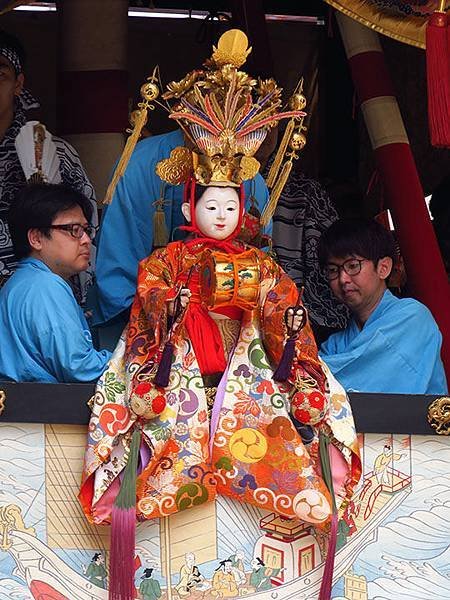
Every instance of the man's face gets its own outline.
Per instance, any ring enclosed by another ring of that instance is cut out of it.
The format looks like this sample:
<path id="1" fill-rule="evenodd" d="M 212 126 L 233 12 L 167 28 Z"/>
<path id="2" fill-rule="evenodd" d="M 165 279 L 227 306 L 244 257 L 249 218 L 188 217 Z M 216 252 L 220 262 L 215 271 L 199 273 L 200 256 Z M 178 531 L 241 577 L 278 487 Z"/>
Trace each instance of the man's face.
<path id="1" fill-rule="evenodd" d="M 51 229 L 49 238 L 36 230 L 30 230 L 29 235 L 30 243 L 33 249 L 32 256 L 40 259 L 55 273 L 66 279 L 73 275 L 85 270 L 89 264 L 91 241 L 86 233 L 79 239 L 74 238 L 69 231 L 55 229 Z M 52 223 L 54 225 L 78 224 L 86 227 L 88 223 L 80 207 L 77 206 L 68 210 L 59 213 Z"/>
<path id="2" fill-rule="evenodd" d="M 349 275 L 342 267 L 337 278 L 329 281 L 330 286 L 335 296 L 349 308 L 354 313 L 359 314 L 369 307 L 376 305 L 380 297 L 386 288 L 385 280 L 389 274 L 392 261 L 388 258 L 380 259 L 375 266 L 373 262 L 358 255 L 348 255 L 345 257 L 330 257 L 326 264 L 340 266 L 345 262 L 352 259 L 362 260 L 360 272 L 355 275 Z"/>
<path id="3" fill-rule="evenodd" d="M 232 570 L 232 563 L 230 562 L 225 562 L 224 565 L 224 572 L 226 573 L 230 573 Z"/>
<path id="4" fill-rule="evenodd" d="M 191 553 L 189 553 L 185 555 L 185 561 L 187 566 L 191 568 L 194 566 L 195 560 L 195 555 Z"/>
<path id="5" fill-rule="evenodd" d="M 14 106 L 14 98 L 22 91 L 24 80 L 23 73 L 16 76 L 14 68 L 11 62 L 4 56 L 0 55 L 0 117 L 9 111 L 13 110 Z"/>

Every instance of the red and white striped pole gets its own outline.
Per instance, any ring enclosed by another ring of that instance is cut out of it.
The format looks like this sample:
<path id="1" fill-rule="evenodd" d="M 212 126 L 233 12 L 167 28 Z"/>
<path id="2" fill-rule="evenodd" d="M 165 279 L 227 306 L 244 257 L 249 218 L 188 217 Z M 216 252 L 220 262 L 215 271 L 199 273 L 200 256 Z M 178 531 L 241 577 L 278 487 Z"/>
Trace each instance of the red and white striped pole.
<path id="1" fill-rule="evenodd" d="M 430 308 L 444 337 L 442 355 L 448 379 L 450 380 L 450 286 L 426 205 L 424 195 L 400 112 L 377 33 L 336 11 L 336 16 L 349 62 L 353 79 L 386 195 L 388 206 L 391 211 L 408 277 L 408 284 L 415 297 Z"/>
<path id="2" fill-rule="evenodd" d="M 128 0 L 60 0 L 57 4 L 59 17 L 61 58 L 58 105 L 59 133 L 75 147 L 96 191 L 98 200 L 103 198 L 113 166 L 123 149 L 125 129 L 128 125 L 128 79 L 126 67 L 127 54 Z"/>

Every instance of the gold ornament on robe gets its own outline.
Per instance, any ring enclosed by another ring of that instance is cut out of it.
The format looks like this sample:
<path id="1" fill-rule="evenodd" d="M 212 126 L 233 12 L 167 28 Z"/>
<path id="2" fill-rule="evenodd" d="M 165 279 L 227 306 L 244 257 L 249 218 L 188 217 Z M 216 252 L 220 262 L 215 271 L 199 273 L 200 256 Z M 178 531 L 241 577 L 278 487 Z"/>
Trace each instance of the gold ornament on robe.
<path id="1" fill-rule="evenodd" d="M 260 290 L 260 264 L 256 250 L 253 248 L 239 254 L 230 255 L 224 252 L 209 250 L 205 250 L 200 261 L 200 274 L 201 296 L 205 304 L 209 310 L 231 306 L 247 310 L 254 310 L 258 305 Z"/>

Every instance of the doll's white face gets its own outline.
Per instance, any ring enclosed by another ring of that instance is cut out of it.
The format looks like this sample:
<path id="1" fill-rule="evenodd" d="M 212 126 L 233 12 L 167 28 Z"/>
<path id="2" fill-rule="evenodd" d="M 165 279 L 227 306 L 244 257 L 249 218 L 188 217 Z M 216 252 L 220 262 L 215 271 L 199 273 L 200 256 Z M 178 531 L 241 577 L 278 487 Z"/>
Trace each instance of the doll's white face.
<path id="1" fill-rule="evenodd" d="M 240 203 L 238 193 L 234 188 L 228 187 L 208 187 L 196 203 L 195 208 L 195 217 L 198 228 L 204 236 L 219 240 L 224 240 L 234 232 L 239 222 Z M 190 210 L 189 204 L 185 203 L 182 207 L 183 214 L 188 221 L 191 221 Z"/>

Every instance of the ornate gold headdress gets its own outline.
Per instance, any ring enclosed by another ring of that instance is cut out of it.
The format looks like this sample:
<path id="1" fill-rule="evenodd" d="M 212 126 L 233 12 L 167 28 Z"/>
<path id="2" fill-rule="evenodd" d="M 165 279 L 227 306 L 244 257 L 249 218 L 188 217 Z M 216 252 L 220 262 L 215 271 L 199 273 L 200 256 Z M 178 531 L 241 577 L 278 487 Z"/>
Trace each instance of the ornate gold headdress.
<path id="1" fill-rule="evenodd" d="M 193 176 L 198 183 L 205 185 L 239 185 L 257 174 L 260 165 L 253 156 L 267 135 L 267 131 L 283 118 L 305 116 L 301 111 L 279 112 L 281 101 L 281 90 L 273 79 L 256 80 L 240 69 L 250 52 L 246 35 L 241 30 L 231 30 L 222 35 L 204 69 L 191 71 L 181 81 L 169 83 L 163 99 L 176 101 L 170 112 L 170 118 L 176 120 L 194 146 L 192 153 L 186 148 L 176 148 L 170 157 L 157 165 L 157 172 L 160 177 L 171 184 L 183 183 Z"/>
<path id="2" fill-rule="evenodd" d="M 169 117 L 177 122 L 185 134 L 189 146 L 177 147 L 171 153 L 170 157 L 159 162 L 155 170 L 162 180 L 172 185 L 187 183 L 192 177 L 198 184 L 221 186 L 239 186 L 243 181 L 251 179 L 257 174 L 260 166 L 254 155 L 264 140 L 268 131 L 282 119 L 289 118 L 289 123 L 272 168 L 268 184 L 272 190 L 271 197 L 262 217 L 263 224 L 270 219 L 279 196 L 288 176 L 293 159 L 297 158 L 296 152 L 304 145 L 303 126 L 305 100 L 298 87 L 289 104 L 290 111 L 281 112 L 281 90 L 273 79 L 256 80 L 240 69 L 250 52 L 247 36 L 241 30 L 229 30 L 221 36 L 211 58 L 206 61 L 203 68 L 190 72 L 180 81 L 170 83 L 162 97 L 166 102 L 170 102 Z M 147 110 L 151 109 L 159 94 L 156 72 L 141 89 L 143 100 L 139 105 L 138 117 L 133 124 L 133 130 L 109 188 L 105 202 L 111 201 L 116 183 L 123 173 L 146 118 Z M 285 155 L 288 159 L 281 169 L 281 164 Z M 162 212 L 161 206 L 157 205 L 157 209 Z"/>

